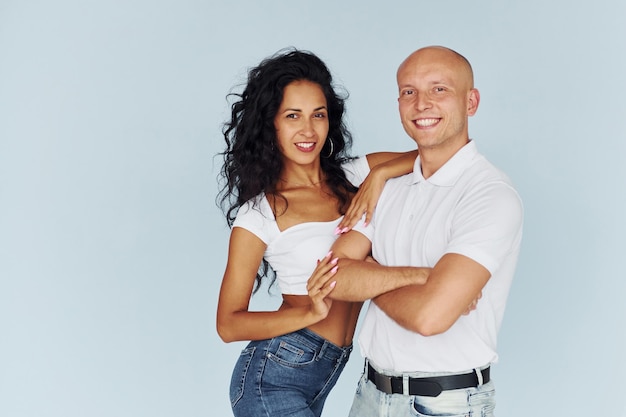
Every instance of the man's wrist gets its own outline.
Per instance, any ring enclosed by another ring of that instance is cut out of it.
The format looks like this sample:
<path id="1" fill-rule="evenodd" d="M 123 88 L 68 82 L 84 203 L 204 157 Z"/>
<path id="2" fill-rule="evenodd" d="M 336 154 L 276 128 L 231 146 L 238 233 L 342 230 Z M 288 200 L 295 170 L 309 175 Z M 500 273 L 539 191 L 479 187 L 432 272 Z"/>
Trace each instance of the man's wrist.
<path id="1" fill-rule="evenodd" d="M 416 267 L 412 272 L 413 279 L 412 283 L 416 285 L 424 285 L 427 281 L 429 274 L 430 268 L 428 268 Z"/>

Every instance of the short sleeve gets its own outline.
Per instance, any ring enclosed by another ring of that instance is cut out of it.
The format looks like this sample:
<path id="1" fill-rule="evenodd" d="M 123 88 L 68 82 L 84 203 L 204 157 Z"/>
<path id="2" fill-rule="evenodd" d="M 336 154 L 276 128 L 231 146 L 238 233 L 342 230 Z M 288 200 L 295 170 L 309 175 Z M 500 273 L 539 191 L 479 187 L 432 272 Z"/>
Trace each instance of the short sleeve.
<path id="1" fill-rule="evenodd" d="M 452 236 L 447 252 L 463 254 L 481 264 L 493 274 L 501 266 L 501 262 L 509 254 L 518 250 L 521 238 L 523 221 L 523 206 L 518 194 L 510 185 L 500 182 L 494 182 L 472 193 L 472 197 L 461 201 L 457 213 L 452 222 Z"/>
<path id="2" fill-rule="evenodd" d="M 268 245 L 278 230 L 272 211 L 263 195 L 254 199 L 250 200 L 240 207 L 232 227 L 240 227 L 247 230 L 255 235 Z"/>
<path id="3" fill-rule="evenodd" d="M 347 178 L 354 186 L 359 187 L 368 175 L 370 171 L 369 165 L 365 156 L 361 156 L 350 160 L 345 162 L 342 166 Z"/>

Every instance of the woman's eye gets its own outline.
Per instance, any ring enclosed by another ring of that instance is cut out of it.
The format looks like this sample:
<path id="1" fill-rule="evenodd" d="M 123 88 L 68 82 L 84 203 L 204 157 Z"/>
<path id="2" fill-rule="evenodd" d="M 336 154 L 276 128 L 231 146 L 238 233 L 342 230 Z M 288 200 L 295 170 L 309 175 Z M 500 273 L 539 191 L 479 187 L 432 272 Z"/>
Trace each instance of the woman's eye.
<path id="1" fill-rule="evenodd" d="M 315 113 L 315 118 L 325 118 L 326 116 L 326 114 L 324 113 L 317 113 L 316 115 Z"/>
<path id="2" fill-rule="evenodd" d="M 286 118 L 292 119 L 296 119 L 297 118 L 297 114 L 293 114 L 293 113 L 292 114 L 288 114 L 287 113 Z"/>

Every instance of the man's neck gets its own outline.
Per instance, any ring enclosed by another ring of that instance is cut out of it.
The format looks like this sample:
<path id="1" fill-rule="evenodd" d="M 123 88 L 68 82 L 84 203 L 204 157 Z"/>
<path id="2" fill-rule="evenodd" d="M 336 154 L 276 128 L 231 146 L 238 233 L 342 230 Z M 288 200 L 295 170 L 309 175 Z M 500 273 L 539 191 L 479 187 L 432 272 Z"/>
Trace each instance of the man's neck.
<path id="1" fill-rule="evenodd" d="M 419 149 L 421 165 L 422 175 L 426 180 L 433 175 L 461 149 L 471 140 L 466 141 L 461 143 L 455 144 L 455 146 L 440 147 Z"/>

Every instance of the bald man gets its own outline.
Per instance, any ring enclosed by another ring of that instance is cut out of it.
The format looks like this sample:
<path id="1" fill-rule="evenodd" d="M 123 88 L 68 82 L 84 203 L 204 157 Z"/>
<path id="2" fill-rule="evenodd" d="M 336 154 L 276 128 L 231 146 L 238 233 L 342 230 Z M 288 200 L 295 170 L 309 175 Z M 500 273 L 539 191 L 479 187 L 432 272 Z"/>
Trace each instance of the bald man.
<path id="1" fill-rule="evenodd" d="M 447 48 L 435 46 L 414 51 L 400 66 L 397 73 L 399 111 L 404 129 L 420 149 L 413 173 L 387 182 L 370 225 L 360 224 L 337 240 L 331 251 L 340 259 L 337 273 L 325 283 L 322 277 L 310 287 L 335 284 L 330 298 L 355 301 L 372 298 L 359 335 L 359 344 L 366 361 L 350 414 L 354 417 L 436 415 L 493 415 L 495 393 L 489 367 L 497 360 L 496 341 L 518 255 L 522 231 L 523 213 L 521 200 L 507 177 L 483 157 L 468 132 L 468 118 L 476 113 L 481 96 L 474 86 L 472 67 L 463 56 Z M 425 267 L 432 268 L 425 283 L 400 288 L 399 282 L 420 282 L 407 275 L 423 273 Z M 379 264 L 363 261 L 370 251 Z M 474 311 L 465 313 L 479 299 Z"/>

